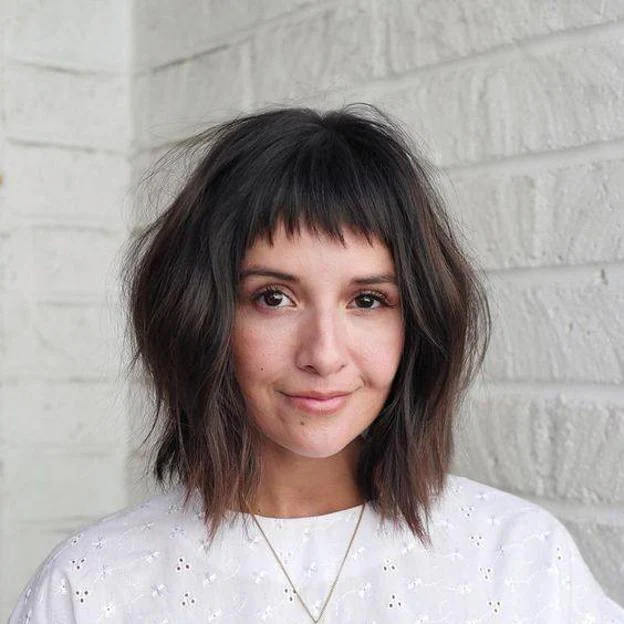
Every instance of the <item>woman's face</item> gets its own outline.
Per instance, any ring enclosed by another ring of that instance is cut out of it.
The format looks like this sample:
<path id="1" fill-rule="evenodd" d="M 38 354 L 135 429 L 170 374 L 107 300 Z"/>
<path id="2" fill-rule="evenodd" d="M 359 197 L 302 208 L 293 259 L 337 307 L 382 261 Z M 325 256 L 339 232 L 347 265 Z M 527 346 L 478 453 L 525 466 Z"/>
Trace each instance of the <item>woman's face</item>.
<path id="1" fill-rule="evenodd" d="M 275 232 L 272 246 L 263 238 L 249 249 L 242 263 L 240 289 L 233 334 L 235 372 L 245 400 L 249 416 L 255 421 L 266 441 L 300 456 L 319 458 L 332 456 L 340 452 L 373 422 L 383 406 L 399 363 L 404 341 L 404 332 L 394 265 L 388 249 L 379 242 L 368 243 L 366 239 L 348 231 L 344 233 L 346 245 L 303 229 L 289 238 L 282 227 Z"/>

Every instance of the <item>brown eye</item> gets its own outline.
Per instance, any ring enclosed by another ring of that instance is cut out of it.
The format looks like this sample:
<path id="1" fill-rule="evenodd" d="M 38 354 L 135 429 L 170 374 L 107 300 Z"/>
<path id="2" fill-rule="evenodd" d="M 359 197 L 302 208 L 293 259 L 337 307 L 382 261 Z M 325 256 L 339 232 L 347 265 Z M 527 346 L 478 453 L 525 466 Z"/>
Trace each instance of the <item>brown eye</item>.
<path id="1" fill-rule="evenodd" d="M 281 291 L 273 289 L 267 289 L 255 296 L 253 301 L 258 302 L 263 306 L 274 308 L 285 307 L 290 301 L 288 297 Z"/>
<path id="2" fill-rule="evenodd" d="M 359 295 L 353 300 L 356 302 L 357 307 L 364 309 L 373 309 L 385 303 L 384 299 L 380 296 L 372 293 L 363 293 Z"/>
<path id="3" fill-rule="evenodd" d="M 281 304 L 284 299 L 284 295 L 281 293 L 273 291 L 270 291 L 263 294 L 262 297 L 263 301 L 269 306 L 273 307 L 277 307 Z"/>

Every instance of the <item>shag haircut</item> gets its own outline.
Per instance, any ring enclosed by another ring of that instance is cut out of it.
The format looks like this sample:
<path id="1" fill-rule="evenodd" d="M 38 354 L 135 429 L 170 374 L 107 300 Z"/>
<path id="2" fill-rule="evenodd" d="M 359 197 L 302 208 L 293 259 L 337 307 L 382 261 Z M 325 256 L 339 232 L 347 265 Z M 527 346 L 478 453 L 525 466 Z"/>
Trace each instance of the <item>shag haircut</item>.
<path id="1" fill-rule="evenodd" d="M 182 145 L 197 154 L 196 164 L 185 184 L 164 212 L 131 240 L 123 274 L 129 310 L 129 330 L 133 345 L 132 367 L 140 363 L 154 397 L 155 475 L 159 481 L 181 482 L 189 496 L 197 491 L 203 500 L 207 526 L 212 537 L 230 509 L 244 509 L 257 490 L 262 470 L 258 451 L 259 433 L 249 420 L 233 368 L 231 340 L 242 258 L 257 239 L 271 236 L 282 223 L 290 236 L 305 228 L 343 242 L 345 228 L 385 244 L 392 254 L 397 274 L 405 332 L 404 352 L 384 407 L 368 430 L 357 473 L 362 494 L 386 521 L 404 522 L 421 541 L 428 541 L 427 522 L 432 504 L 444 487 L 452 454 L 453 422 L 459 400 L 482 359 L 489 336 L 489 313 L 483 291 L 453 232 L 442 201 L 433 184 L 433 170 L 416 151 L 397 123 L 373 106 L 361 105 L 323 113 L 305 108 L 283 108 L 240 117 L 199 134 Z"/>

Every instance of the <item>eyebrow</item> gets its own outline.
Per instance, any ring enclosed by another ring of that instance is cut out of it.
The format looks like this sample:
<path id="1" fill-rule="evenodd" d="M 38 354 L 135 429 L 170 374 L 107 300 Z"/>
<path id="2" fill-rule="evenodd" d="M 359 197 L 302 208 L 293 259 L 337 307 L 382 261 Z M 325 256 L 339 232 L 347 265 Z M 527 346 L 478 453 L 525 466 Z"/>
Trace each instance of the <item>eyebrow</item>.
<path id="1" fill-rule="evenodd" d="M 297 276 L 284 272 L 262 267 L 241 270 L 240 279 L 242 281 L 249 277 L 255 276 L 268 277 L 297 284 L 301 282 Z M 397 280 L 395 275 L 391 273 L 378 274 L 353 278 L 351 281 L 352 284 L 361 285 L 374 285 L 386 283 L 397 285 Z"/>

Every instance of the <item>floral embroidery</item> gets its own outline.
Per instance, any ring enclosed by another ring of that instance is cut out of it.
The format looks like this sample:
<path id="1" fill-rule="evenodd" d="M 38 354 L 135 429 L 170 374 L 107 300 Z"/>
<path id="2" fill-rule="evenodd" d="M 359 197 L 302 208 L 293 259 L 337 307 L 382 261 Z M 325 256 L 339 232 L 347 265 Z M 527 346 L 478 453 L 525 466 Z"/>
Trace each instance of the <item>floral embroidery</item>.
<path id="1" fill-rule="evenodd" d="M 479 567 L 479 571 L 482 578 L 487 581 L 491 579 L 493 575 L 493 568 L 491 567 Z"/>
<path id="2" fill-rule="evenodd" d="M 500 612 L 501 608 L 501 603 L 500 599 L 495 601 L 491 600 L 489 602 L 488 600 L 488 605 L 491 609 L 493 613 L 497 614 Z"/>
<path id="3" fill-rule="evenodd" d="M 395 608 L 399 608 L 403 606 L 403 605 L 402 601 L 398 598 L 397 594 L 392 594 L 388 603 L 388 608 L 392 609 Z"/>
<path id="4" fill-rule="evenodd" d="M 78 602 L 78 603 L 83 604 L 85 603 L 89 596 L 89 590 L 87 589 L 77 589 L 74 593 Z"/>
<path id="5" fill-rule="evenodd" d="M 71 562 L 73 570 L 78 571 L 81 569 L 86 562 L 86 560 L 84 557 L 78 560 L 72 558 Z"/>
<path id="6" fill-rule="evenodd" d="M 181 606 L 185 607 L 195 605 L 196 601 L 195 597 L 189 592 L 187 592 L 189 591 L 185 592 L 180 602 Z"/>

